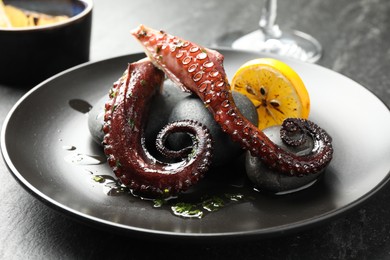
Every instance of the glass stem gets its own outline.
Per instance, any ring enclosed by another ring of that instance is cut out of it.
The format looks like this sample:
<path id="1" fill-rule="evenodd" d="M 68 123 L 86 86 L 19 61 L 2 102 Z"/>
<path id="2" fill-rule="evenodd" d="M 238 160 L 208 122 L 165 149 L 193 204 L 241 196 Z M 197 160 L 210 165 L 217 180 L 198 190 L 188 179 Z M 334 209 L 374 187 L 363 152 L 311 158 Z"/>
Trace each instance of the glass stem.
<path id="1" fill-rule="evenodd" d="M 278 38 L 282 35 L 281 31 L 276 23 L 277 9 L 277 0 L 265 0 L 265 1 L 261 10 L 261 15 L 259 23 L 260 28 L 264 34 L 266 38 Z"/>

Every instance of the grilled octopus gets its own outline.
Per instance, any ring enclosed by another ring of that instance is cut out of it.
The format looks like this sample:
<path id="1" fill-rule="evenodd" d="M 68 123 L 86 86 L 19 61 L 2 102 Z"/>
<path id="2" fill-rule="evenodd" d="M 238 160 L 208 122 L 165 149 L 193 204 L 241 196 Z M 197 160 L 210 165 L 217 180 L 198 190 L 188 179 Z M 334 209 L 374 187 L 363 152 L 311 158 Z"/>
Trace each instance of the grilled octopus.
<path id="1" fill-rule="evenodd" d="M 244 117 L 237 108 L 232 97 L 229 83 L 223 65 L 224 56 L 214 50 L 208 49 L 191 42 L 169 34 L 162 31 L 158 31 L 142 25 L 132 31 L 132 35 L 141 43 L 147 55 L 156 67 L 164 71 L 167 76 L 184 90 L 195 94 L 200 98 L 222 128 L 231 138 L 239 143 L 254 156 L 260 158 L 262 162 L 271 169 L 288 176 L 304 176 L 322 171 L 330 162 L 333 154 L 332 139 L 326 132 L 313 122 L 302 119 L 286 119 L 281 128 L 281 137 L 286 144 L 296 146 L 304 142 L 305 138 L 312 138 L 314 145 L 311 153 L 304 155 L 297 155 L 282 148 L 274 143 L 261 131 Z"/>
<path id="2" fill-rule="evenodd" d="M 164 80 L 164 73 L 156 68 L 148 59 L 144 59 L 128 65 L 127 69 L 119 80 L 113 84 L 109 94 L 109 99 L 105 106 L 105 110 L 103 130 L 105 134 L 103 139 L 104 151 L 107 157 L 107 161 L 117 177 L 121 182 L 132 190 L 134 194 L 146 197 L 169 197 L 187 189 L 192 185 L 198 182 L 208 170 L 211 160 L 213 146 L 211 137 L 207 128 L 196 122 L 189 120 L 177 121 L 169 124 L 159 132 L 156 143 L 157 149 L 165 156 L 171 158 L 178 158 L 178 162 L 170 163 L 161 162 L 155 158 L 146 150 L 144 132 L 149 107 L 153 96 L 159 92 Z M 193 142 L 193 146 L 184 148 L 178 151 L 173 151 L 165 147 L 165 142 L 170 133 L 183 132 L 190 136 Z"/>
<path id="3" fill-rule="evenodd" d="M 103 130 L 105 134 L 103 142 L 109 164 L 118 178 L 136 194 L 154 197 L 167 197 L 186 190 L 201 179 L 210 167 L 213 147 L 210 133 L 202 124 L 188 120 L 170 123 L 162 129 L 156 140 L 157 149 L 167 157 L 179 158 L 178 162 L 172 163 L 161 162 L 150 155 L 145 146 L 144 130 L 151 99 L 161 88 L 165 75 L 178 85 L 183 91 L 190 92 L 198 96 L 212 114 L 215 120 L 230 137 L 269 168 L 287 176 L 303 176 L 322 172 L 332 159 L 333 150 L 330 136 L 315 123 L 302 119 L 286 119 L 281 128 L 280 135 L 285 145 L 298 146 L 308 138 L 312 138 L 313 148 L 309 154 L 297 155 L 275 144 L 261 131 L 243 116 L 235 105 L 223 64 L 224 57 L 218 52 L 154 29 L 142 25 L 132 31 L 132 35 L 139 41 L 144 48 L 148 58 L 129 65 L 123 76 L 113 86 L 106 104 Z M 164 147 L 168 135 L 175 132 L 185 132 L 190 135 L 194 145 L 176 152 Z"/>

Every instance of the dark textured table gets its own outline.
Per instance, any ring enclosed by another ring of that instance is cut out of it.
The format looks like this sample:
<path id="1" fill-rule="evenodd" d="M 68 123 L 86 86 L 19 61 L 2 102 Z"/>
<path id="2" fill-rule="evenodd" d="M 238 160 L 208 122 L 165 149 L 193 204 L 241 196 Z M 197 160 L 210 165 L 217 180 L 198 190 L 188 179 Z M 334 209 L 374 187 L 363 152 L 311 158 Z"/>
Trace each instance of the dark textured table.
<path id="1" fill-rule="evenodd" d="M 110 232 L 83 224 L 59 214 L 40 202 L 23 189 L 11 175 L 4 162 L 0 159 L 0 194 L 1 198 L 0 215 L 0 259 L 71 259 L 124 258 L 128 259 L 175 258 L 197 258 L 286 259 L 390 259 L 390 206 L 390 184 L 387 185 L 364 204 L 338 217 L 313 228 L 296 233 L 269 238 L 246 241 L 227 241 L 216 243 L 183 244 L 167 241 L 147 241 Z M 367 88 L 382 99 L 386 105 L 390 106 L 390 3 L 386 0 L 279 0 L 279 20 L 280 27 L 298 29 L 313 35 L 321 42 L 324 48 L 324 57 L 317 63 L 349 77 Z M 143 0 L 117 0 L 113 1 L 95 0 L 91 53 L 91 60 L 97 60 L 140 51 L 140 47 L 130 37 L 129 30 L 141 23 L 164 30 L 205 45 L 211 45 L 218 37 L 227 32 L 241 30 L 248 32 L 257 28 L 261 0 L 242 0 L 238 1 L 210 0 L 193 1 L 163 0 L 159 1 Z M 26 88 L 0 85 L 0 125 L 16 101 L 26 92 Z"/>

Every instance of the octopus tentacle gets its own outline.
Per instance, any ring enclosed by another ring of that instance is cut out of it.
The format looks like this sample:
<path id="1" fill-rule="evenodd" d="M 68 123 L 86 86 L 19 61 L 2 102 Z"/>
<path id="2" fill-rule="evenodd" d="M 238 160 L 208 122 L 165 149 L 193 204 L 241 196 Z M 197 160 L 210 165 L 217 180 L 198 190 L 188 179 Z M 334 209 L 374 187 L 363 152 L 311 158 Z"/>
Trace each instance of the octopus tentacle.
<path id="1" fill-rule="evenodd" d="M 103 129 L 105 134 L 103 142 L 109 165 L 113 168 L 115 174 L 123 184 L 129 187 L 136 194 L 153 197 L 159 196 L 167 197 L 187 189 L 201 178 L 208 169 L 211 162 L 212 150 L 212 139 L 207 129 L 199 123 L 188 120 L 174 123 L 165 127 L 162 131 L 163 135 L 167 135 L 173 131 L 181 131 L 188 132 L 195 141 L 191 153 L 183 154 L 172 154 L 168 156 L 178 156 L 182 158 L 179 162 L 171 163 L 162 162 L 151 156 L 145 147 L 144 129 L 151 99 L 160 89 L 164 80 L 164 73 L 157 69 L 147 58 L 129 65 L 123 76 L 114 84 L 110 92 L 110 97 L 106 105 L 105 122 Z M 160 141 L 160 150 L 167 150 Z"/>
<path id="2" fill-rule="evenodd" d="M 302 156 L 296 155 L 281 148 L 275 144 L 261 131 L 244 117 L 237 108 L 232 97 L 229 83 L 223 65 L 224 56 L 214 50 L 202 47 L 196 44 L 168 34 L 162 31 L 158 31 L 142 25 L 132 31 L 132 35 L 141 43 L 153 64 L 164 71 L 168 77 L 186 91 L 190 91 L 199 96 L 211 112 L 224 131 L 230 135 L 232 139 L 240 143 L 243 148 L 249 150 L 251 154 L 258 157 L 271 168 L 288 175 L 300 176 L 321 171 L 328 165 L 332 158 L 333 150 L 330 136 L 315 124 L 308 121 L 303 121 L 308 127 L 308 132 L 315 140 L 316 146 L 310 154 Z"/>
<path id="3" fill-rule="evenodd" d="M 208 138 L 209 135 L 208 130 L 205 126 L 198 122 L 191 120 L 184 120 L 173 122 L 167 125 L 161 130 L 157 136 L 156 141 L 156 147 L 159 152 L 167 157 L 172 158 L 183 158 L 188 156 L 194 149 L 194 145 L 196 147 L 200 140 L 204 138 Z M 181 149 L 177 151 L 169 149 L 164 145 L 171 133 L 178 133 L 180 132 L 184 132 L 189 135 L 192 141 L 192 146 L 188 146 Z M 194 128 L 191 126 L 195 125 L 204 129 L 204 132 L 196 132 Z M 207 133 L 207 135 L 204 134 Z"/>
<path id="4" fill-rule="evenodd" d="M 314 125 L 310 125 L 309 126 L 309 121 L 295 118 L 287 118 L 287 119 L 283 121 L 282 126 L 280 130 L 280 136 L 283 142 L 288 145 L 290 146 L 297 147 L 305 143 L 306 139 L 308 135 L 312 136 L 311 131 L 314 127 Z M 315 124 L 311 122 L 310 122 L 311 124 Z"/>

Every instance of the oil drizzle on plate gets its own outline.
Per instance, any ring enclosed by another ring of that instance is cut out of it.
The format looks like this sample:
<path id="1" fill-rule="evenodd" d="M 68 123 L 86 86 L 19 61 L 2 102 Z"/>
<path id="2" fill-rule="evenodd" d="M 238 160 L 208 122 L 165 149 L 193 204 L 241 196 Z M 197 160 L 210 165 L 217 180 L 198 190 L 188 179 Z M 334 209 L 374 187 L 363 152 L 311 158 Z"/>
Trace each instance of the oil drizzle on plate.
<path id="1" fill-rule="evenodd" d="M 195 202 L 189 202 L 181 201 L 181 199 L 164 200 L 158 199 L 154 200 L 154 207 L 157 208 L 163 207 L 165 204 L 169 207 L 174 215 L 181 217 L 188 218 L 202 218 L 211 212 L 215 212 L 233 204 L 241 202 L 245 202 L 249 201 L 252 197 L 243 195 L 242 193 L 226 193 L 222 194 L 209 196 L 209 195 L 201 197 L 199 201 Z"/>
<path id="2" fill-rule="evenodd" d="M 254 199 L 251 195 L 245 195 L 245 188 L 240 188 L 230 187 L 234 190 L 230 189 L 231 193 L 227 193 L 219 192 L 212 195 L 205 195 L 201 196 L 197 193 L 193 194 L 180 195 L 176 197 L 172 197 L 167 199 L 151 199 L 140 197 L 132 193 L 130 189 L 122 184 L 116 179 L 109 175 L 93 175 L 92 180 L 103 185 L 103 193 L 109 196 L 117 196 L 126 195 L 139 198 L 142 200 L 152 202 L 152 208 L 168 210 L 175 216 L 192 219 L 200 219 L 213 212 L 215 212 L 232 205 L 240 203 L 244 203 Z"/>
<path id="3" fill-rule="evenodd" d="M 73 153 L 68 155 L 64 158 L 66 162 L 78 165 L 95 165 L 102 164 L 106 162 L 106 158 L 102 156 L 96 155 L 89 155 L 78 153 Z"/>
<path id="4" fill-rule="evenodd" d="M 123 185 L 116 179 L 113 177 L 109 175 L 93 175 L 92 180 L 98 183 L 103 184 L 103 193 L 109 196 L 118 196 L 130 193 L 130 189 Z"/>

